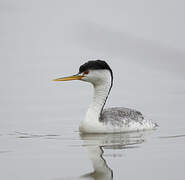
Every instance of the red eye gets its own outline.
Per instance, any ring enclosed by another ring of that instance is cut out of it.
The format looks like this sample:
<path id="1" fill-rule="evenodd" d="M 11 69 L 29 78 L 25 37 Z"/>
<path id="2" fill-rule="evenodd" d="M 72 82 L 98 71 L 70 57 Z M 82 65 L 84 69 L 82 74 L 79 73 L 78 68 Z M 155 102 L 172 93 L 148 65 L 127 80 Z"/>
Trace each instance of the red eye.
<path id="1" fill-rule="evenodd" d="M 88 74 L 89 72 L 87 69 L 84 73 L 84 74 Z"/>

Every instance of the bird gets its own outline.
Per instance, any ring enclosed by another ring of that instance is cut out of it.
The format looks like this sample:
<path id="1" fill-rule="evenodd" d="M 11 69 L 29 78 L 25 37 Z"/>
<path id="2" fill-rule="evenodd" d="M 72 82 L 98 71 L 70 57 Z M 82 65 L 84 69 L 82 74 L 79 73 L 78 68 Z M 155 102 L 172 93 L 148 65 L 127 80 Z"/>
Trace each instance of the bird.
<path id="1" fill-rule="evenodd" d="M 93 99 L 89 106 L 84 119 L 81 120 L 79 127 L 79 131 L 82 133 L 118 133 L 138 131 L 157 129 L 158 125 L 150 120 L 145 118 L 141 112 L 134 109 L 119 107 L 104 108 L 105 105 L 113 85 L 113 72 L 107 62 L 102 60 L 90 60 L 79 67 L 79 71 L 77 74 L 70 76 L 55 79 L 52 81 L 63 81 L 80 80 L 86 82 L 92 83 L 94 90 L 94 94 Z"/>

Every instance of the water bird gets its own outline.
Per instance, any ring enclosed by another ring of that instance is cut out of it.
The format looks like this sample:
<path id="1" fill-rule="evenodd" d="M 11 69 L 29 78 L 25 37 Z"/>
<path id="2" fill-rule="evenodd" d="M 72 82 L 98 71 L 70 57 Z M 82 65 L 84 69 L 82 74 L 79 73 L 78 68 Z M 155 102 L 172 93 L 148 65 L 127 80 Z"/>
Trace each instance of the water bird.
<path id="1" fill-rule="evenodd" d="M 79 71 L 76 75 L 55 79 L 52 81 L 64 81 L 79 80 L 91 83 L 94 88 L 94 94 L 92 102 L 88 108 L 85 118 L 80 122 L 79 131 L 82 133 L 116 133 L 136 131 L 154 129 L 157 127 L 157 124 L 152 122 L 152 121 L 145 118 L 142 113 L 136 110 L 128 108 L 120 107 L 115 107 L 104 109 L 104 107 L 113 85 L 113 72 L 109 65 L 105 61 L 99 60 L 91 60 L 80 66 Z"/>

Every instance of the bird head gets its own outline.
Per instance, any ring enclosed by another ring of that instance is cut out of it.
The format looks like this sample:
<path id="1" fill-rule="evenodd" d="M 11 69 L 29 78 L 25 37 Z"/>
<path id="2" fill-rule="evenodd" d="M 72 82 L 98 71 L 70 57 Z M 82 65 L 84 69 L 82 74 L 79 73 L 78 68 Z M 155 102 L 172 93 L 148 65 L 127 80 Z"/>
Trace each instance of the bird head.
<path id="1" fill-rule="evenodd" d="M 65 81 L 76 80 L 80 80 L 92 83 L 94 85 L 102 84 L 104 82 L 110 80 L 112 85 L 113 77 L 113 73 L 110 67 L 105 61 L 99 60 L 91 60 L 93 61 L 89 61 L 84 64 L 80 66 L 79 71 L 76 75 L 64 77 L 56 79 L 53 80 L 56 81 Z"/>

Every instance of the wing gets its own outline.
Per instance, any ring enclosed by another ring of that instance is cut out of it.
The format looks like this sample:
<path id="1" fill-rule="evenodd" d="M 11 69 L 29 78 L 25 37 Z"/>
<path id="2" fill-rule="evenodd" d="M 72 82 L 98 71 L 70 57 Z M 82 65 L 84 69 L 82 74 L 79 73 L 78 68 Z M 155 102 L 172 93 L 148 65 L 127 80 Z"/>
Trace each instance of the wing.
<path id="1" fill-rule="evenodd" d="M 114 107 L 112 108 L 104 109 L 101 115 L 100 120 L 102 122 L 106 124 L 111 124 L 112 126 L 116 126 L 121 127 L 125 126 L 129 127 L 130 124 L 134 122 L 142 124 L 144 120 L 144 119 L 143 115 L 139 111 L 132 109 L 120 107 Z"/>

